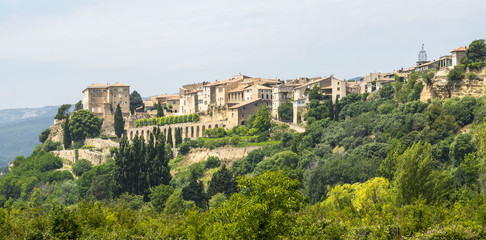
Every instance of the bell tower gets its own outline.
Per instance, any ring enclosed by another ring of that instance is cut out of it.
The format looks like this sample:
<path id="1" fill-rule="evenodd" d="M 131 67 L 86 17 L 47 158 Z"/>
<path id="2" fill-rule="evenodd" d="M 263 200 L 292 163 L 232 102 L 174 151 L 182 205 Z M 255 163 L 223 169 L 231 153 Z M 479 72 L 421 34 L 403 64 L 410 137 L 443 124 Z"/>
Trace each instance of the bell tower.
<path id="1" fill-rule="evenodd" d="M 427 54 L 424 48 L 424 44 L 422 42 L 422 48 L 419 53 L 418 56 L 417 66 L 428 62 L 427 59 Z"/>

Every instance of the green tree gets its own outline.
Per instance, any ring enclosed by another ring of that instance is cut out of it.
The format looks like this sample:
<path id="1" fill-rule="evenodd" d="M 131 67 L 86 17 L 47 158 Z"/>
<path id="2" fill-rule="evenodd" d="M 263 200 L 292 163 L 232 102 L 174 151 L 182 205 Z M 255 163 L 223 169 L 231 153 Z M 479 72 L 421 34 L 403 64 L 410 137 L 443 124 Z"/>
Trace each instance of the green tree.
<path id="1" fill-rule="evenodd" d="M 485 40 L 483 39 L 479 39 L 472 41 L 469 46 L 466 50 L 466 56 L 461 59 L 461 63 L 466 65 L 477 62 L 482 62 L 486 61 L 486 47 Z"/>
<path id="2" fill-rule="evenodd" d="M 164 115 L 164 111 L 161 105 L 159 104 L 155 104 L 157 112 L 157 117 L 163 117 Z"/>
<path id="3" fill-rule="evenodd" d="M 255 115 L 255 119 L 253 123 L 253 128 L 257 129 L 259 133 L 260 132 L 268 132 L 271 126 L 271 117 L 270 110 L 267 106 L 263 105 L 261 105 L 259 110 L 258 111 Z"/>
<path id="4" fill-rule="evenodd" d="M 123 135 L 124 131 L 124 120 L 122 114 L 121 109 L 119 104 L 117 104 L 116 110 L 114 116 L 114 128 L 116 136 L 119 138 Z"/>
<path id="5" fill-rule="evenodd" d="M 170 144 L 171 146 L 175 143 L 173 143 L 172 135 L 172 131 L 171 127 L 169 127 L 167 133 L 167 144 Z"/>
<path id="6" fill-rule="evenodd" d="M 68 116 L 69 112 L 69 110 L 71 107 L 71 105 L 69 104 L 63 104 L 60 108 L 59 106 L 58 111 L 55 117 L 54 118 L 58 120 L 60 120 L 64 119 Z"/>
<path id="7" fill-rule="evenodd" d="M 77 223 L 76 219 L 76 215 L 72 209 L 69 209 L 59 204 L 55 204 L 49 214 L 49 222 L 50 230 L 55 239 L 77 239 L 81 234 L 81 226 Z"/>
<path id="8" fill-rule="evenodd" d="M 70 129 L 69 122 L 69 117 L 68 115 L 65 119 L 65 121 L 63 127 L 63 144 L 65 149 L 68 149 L 71 145 L 72 142 Z"/>
<path id="9" fill-rule="evenodd" d="M 461 64 L 455 66 L 454 67 L 452 70 L 451 69 L 447 75 L 447 79 L 450 85 L 453 81 L 459 81 L 464 79 L 465 77 L 465 65 Z"/>
<path id="10" fill-rule="evenodd" d="M 208 192 L 208 197 L 211 197 L 218 193 L 222 193 L 224 194 L 228 197 L 237 192 L 237 183 L 231 171 L 224 166 L 226 165 L 223 165 L 221 169 L 220 169 L 214 173 L 208 187 L 207 194 Z"/>
<path id="11" fill-rule="evenodd" d="M 166 202 L 170 196 L 174 193 L 174 189 L 170 186 L 161 184 L 161 185 L 151 188 L 150 191 L 151 192 L 149 196 L 151 202 L 157 211 L 162 212 L 165 207 Z"/>
<path id="12" fill-rule="evenodd" d="M 140 94 L 136 91 L 133 91 L 130 95 L 130 110 L 132 114 L 133 114 L 136 109 L 140 107 L 144 107 L 143 101 Z"/>
<path id="13" fill-rule="evenodd" d="M 146 144 L 143 138 L 136 136 L 130 143 L 125 136 L 120 140 L 120 145 L 115 154 L 115 168 L 114 177 L 116 184 L 117 194 L 119 195 L 126 192 L 130 194 L 143 195 L 148 198 L 149 188 L 163 184 L 168 185 L 171 179 L 170 168 L 168 165 L 169 159 L 167 156 L 165 148 L 165 140 L 159 128 L 155 128 L 150 136 L 149 140 Z"/>
<path id="14" fill-rule="evenodd" d="M 45 129 L 44 132 L 43 130 L 39 136 L 39 141 L 42 143 L 44 143 L 47 139 L 50 133 L 50 128 L 47 128 L 49 129 Z"/>
<path id="15" fill-rule="evenodd" d="M 83 109 L 83 105 L 81 100 L 79 100 L 75 105 L 74 111 L 77 111 Z"/>
<path id="16" fill-rule="evenodd" d="M 176 190 L 170 195 L 165 204 L 164 213 L 164 214 L 169 215 L 173 215 L 182 214 L 184 211 L 184 200 L 181 192 Z"/>
<path id="17" fill-rule="evenodd" d="M 200 181 L 196 180 L 198 179 L 193 178 L 187 187 L 183 188 L 182 191 L 182 195 L 184 199 L 185 200 L 190 201 L 194 201 L 197 207 L 204 209 L 207 208 L 208 201 L 207 196 L 204 189 L 204 184 Z"/>
<path id="18" fill-rule="evenodd" d="M 445 199 L 450 190 L 451 180 L 447 173 L 435 170 L 436 162 L 431 156 L 431 145 L 428 143 L 419 142 L 414 144 L 403 153 L 398 159 L 398 166 L 395 175 L 395 188 L 396 186 L 399 201 L 403 204 L 410 204 L 421 198 L 430 203 L 444 199 Z"/>
<path id="19" fill-rule="evenodd" d="M 450 146 L 450 151 L 451 159 L 453 163 L 456 167 L 460 165 L 463 161 L 465 156 L 471 153 L 476 152 L 476 148 L 472 142 L 472 135 L 468 133 L 463 133 L 465 134 L 459 134 L 455 137 L 454 141 Z"/>
<path id="20" fill-rule="evenodd" d="M 222 204 L 216 209 L 214 209 L 212 216 L 208 223 L 208 237 L 219 239 L 277 239 L 281 237 L 289 235 L 295 223 L 296 215 L 291 213 L 301 208 L 303 197 L 297 189 L 299 182 L 288 177 L 281 171 L 279 172 L 267 172 L 257 177 L 251 178 L 244 177 L 237 181 L 240 192 L 232 195 L 230 199 Z"/>
<path id="21" fill-rule="evenodd" d="M 182 129 L 180 128 L 176 128 L 175 133 L 175 145 L 178 146 L 182 143 Z"/>
<path id="22" fill-rule="evenodd" d="M 287 121 L 289 122 L 293 120 L 293 104 L 290 102 L 288 101 L 278 107 L 278 115 L 280 120 L 283 121 Z"/>
<path id="23" fill-rule="evenodd" d="M 385 84 L 384 86 L 380 88 L 379 92 L 380 98 L 385 99 L 393 99 L 394 89 L 392 84 Z"/>
<path id="24" fill-rule="evenodd" d="M 214 156 L 209 156 L 206 160 L 206 169 L 216 168 L 220 166 L 221 165 L 221 161 L 218 157 Z"/>
<path id="25" fill-rule="evenodd" d="M 72 166 L 73 173 L 77 176 L 81 176 L 83 173 L 87 172 L 92 169 L 93 166 L 91 162 L 85 159 L 79 159 L 81 160 L 77 160 Z"/>
<path id="26" fill-rule="evenodd" d="M 87 138 L 91 138 L 99 136 L 103 120 L 99 118 L 93 113 L 85 109 L 74 112 L 70 120 L 69 127 L 70 133 L 71 131 L 72 140 L 76 142 L 81 141 Z"/>
<path id="27" fill-rule="evenodd" d="M 214 209 L 219 207 L 222 203 L 228 200 L 228 199 L 225 194 L 221 193 L 218 193 L 211 197 L 211 199 L 209 201 L 209 205 L 210 209 Z"/>
<path id="28" fill-rule="evenodd" d="M 322 100 L 323 98 L 323 96 L 320 91 L 320 87 L 318 83 L 317 85 L 315 85 L 311 88 L 307 88 L 304 93 L 306 95 L 308 95 L 309 100 Z"/>

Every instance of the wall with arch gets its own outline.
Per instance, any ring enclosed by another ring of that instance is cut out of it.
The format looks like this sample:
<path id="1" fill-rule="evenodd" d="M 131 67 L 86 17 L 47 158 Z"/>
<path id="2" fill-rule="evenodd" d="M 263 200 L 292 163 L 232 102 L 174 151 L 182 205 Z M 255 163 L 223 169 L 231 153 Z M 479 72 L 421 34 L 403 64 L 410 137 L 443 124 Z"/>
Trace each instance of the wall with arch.
<path id="1" fill-rule="evenodd" d="M 196 138 L 201 137 L 205 137 L 204 131 L 208 129 L 222 127 L 226 128 L 226 121 L 218 121 L 220 122 L 200 123 L 184 123 L 176 124 L 161 126 L 146 126 L 129 128 L 127 131 L 127 136 L 130 141 L 136 136 L 143 137 L 147 141 L 148 141 L 152 132 L 154 127 L 159 128 L 162 133 L 166 136 L 168 132 L 169 126 L 171 129 L 173 143 L 173 147 L 175 143 L 175 133 L 177 128 L 181 128 L 182 138 L 198 139 Z"/>

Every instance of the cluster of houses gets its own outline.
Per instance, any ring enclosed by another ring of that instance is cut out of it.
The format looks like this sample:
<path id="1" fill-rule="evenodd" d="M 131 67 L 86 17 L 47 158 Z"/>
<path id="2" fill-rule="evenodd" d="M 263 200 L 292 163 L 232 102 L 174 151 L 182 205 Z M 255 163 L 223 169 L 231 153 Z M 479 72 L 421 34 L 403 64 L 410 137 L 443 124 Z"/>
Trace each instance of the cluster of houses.
<path id="1" fill-rule="evenodd" d="M 460 47 L 451 51 L 449 55 L 441 56 L 438 60 L 428 61 L 427 58 L 427 54 L 422 44 L 422 48 L 418 55 L 418 60 L 416 63 L 416 65 L 405 69 L 401 69 L 398 71 L 387 73 L 370 73 L 360 79 L 360 93 L 378 91 L 383 85 L 395 82 L 397 77 L 407 82 L 409 76 L 412 72 L 421 71 L 428 71 L 435 70 L 437 71 L 436 76 L 446 76 L 449 71 L 457 65 L 460 64 L 460 61 L 466 54 L 467 47 Z"/>
<path id="2" fill-rule="evenodd" d="M 377 91 L 386 84 L 395 82 L 397 77 L 406 81 L 411 73 L 415 71 L 424 71 L 433 69 L 446 72 L 459 63 L 461 58 L 465 56 L 466 48 L 462 47 L 451 51 L 451 54 L 434 61 L 427 61 L 427 55 L 422 46 L 416 66 L 389 73 L 371 73 L 363 77 L 358 81 L 347 81 L 338 79 L 333 76 L 310 78 L 304 77 L 283 81 L 279 79 L 270 79 L 250 77 L 240 74 L 231 78 L 220 81 L 198 83 L 183 85 L 179 90 L 179 94 L 163 94 L 144 101 L 145 109 L 134 114 L 140 117 L 149 117 L 155 114 L 154 105 L 158 104 L 165 109 L 165 115 L 184 115 L 196 113 L 200 114 L 202 122 L 218 122 L 225 121 L 228 128 L 243 124 L 251 115 L 255 114 L 262 105 L 268 106 L 271 110 L 274 118 L 278 119 L 278 107 L 289 101 L 293 104 L 293 123 L 298 123 L 302 114 L 298 114 L 305 107 L 309 100 L 304 90 L 318 86 L 325 99 L 331 99 L 333 103 L 351 93 L 360 93 Z M 124 116 L 130 116 L 130 93 L 128 85 L 117 83 L 112 85 L 94 84 L 87 87 L 83 92 L 83 107 L 102 117 L 112 116 L 118 103 L 121 107 Z"/>

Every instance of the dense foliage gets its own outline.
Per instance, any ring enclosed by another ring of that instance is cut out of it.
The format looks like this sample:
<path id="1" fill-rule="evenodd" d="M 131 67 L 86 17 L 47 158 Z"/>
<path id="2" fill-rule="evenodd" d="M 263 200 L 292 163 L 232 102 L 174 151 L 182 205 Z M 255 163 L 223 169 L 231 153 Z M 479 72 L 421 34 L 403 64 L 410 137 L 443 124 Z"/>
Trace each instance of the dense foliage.
<path id="1" fill-rule="evenodd" d="M 146 119 L 135 120 L 135 125 L 136 127 L 143 126 L 147 126 L 156 125 L 161 126 L 180 123 L 194 122 L 198 122 L 199 120 L 199 115 L 197 114 L 191 114 L 187 115 L 184 115 L 155 117 Z"/>
<path id="2" fill-rule="evenodd" d="M 87 138 L 91 138 L 99 136 L 103 120 L 88 110 L 78 110 L 72 114 L 69 124 L 69 129 L 71 133 L 72 140 L 76 142 L 81 141 Z"/>
<path id="3" fill-rule="evenodd" d="M 167 239 L 481 239 L 486 238 L 486 121 L 486 106 L 483 98 L 453 98 L 442 101 L 438 99 L 426 103 L 418 101 L 423 81 L 427 81 L 426 73 L 418 73 L 407 81 L 383 86 L 379 92 L 366 95 L 350 94 L 334 104 L 325 99 L 312 99 L 309 105 L 305 133 L 295 133 L 280 125 L 270 122 L 269 111 L 263 108 L 244 125 L 228 130 L 215 128 L 205 132 L 209 137 L 180 143 L 180 153 L 184 146 L 191 147 L 227 145 L 238 141 L 270 139 L 278 142 L 250 152 L 245 158 L 231 163 L 212 158 L 193 164 L 181 154 L 170 160 L 164 137 L 156 129 L 147 142 L 137 137 L 129 143 L 124 137 L 114 156 L 115 160 L 82 171 L 75 180 L 69 171 L 57 171 L 62 165 L 62 160 L 41 149 L 49 147 L 48 141 L 37 148 L 31 156 L 17 158 L 11 171 L 0 179 L 0 234 L 11 239 L 42 238 L 114 239 L 140 238 Z M 168 174 L 172 167 L 173 175 Z"/>
<path id="4" fill-rule="evenodd" d="M 171 179 L 170 170 L 168 163 L 168 158 L 165 149 L 165 138 L 158 128 L 155 128 L 146 144 L 143 139 L 137 136 L 130 142 L 124 137 L 120 142 L 120 146 L 115 154 L 115 168 L 114 177 L 116 185 L 116 193 L 119 195 L 125 193 L 148 196 L 150 188 L 163 184 L 168 185 Z"/>
<path id="5" fill-rule="evenodd" d="M 280 120 L 282 121 L 291 122 L 293 119 L 293 105 L 292 103 L 287 101 L 287 102 L 283 104 L 278 107 L 278 115 Z"/>

